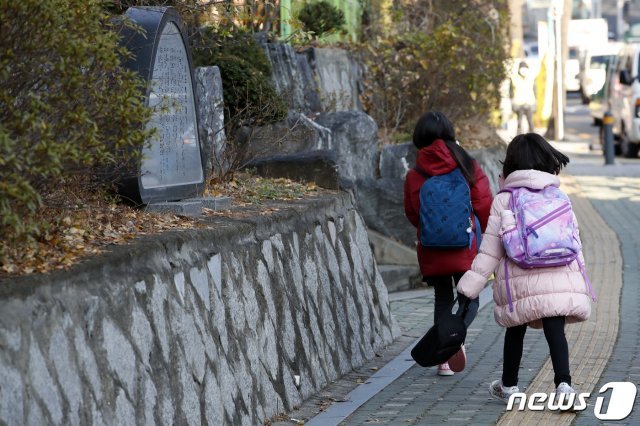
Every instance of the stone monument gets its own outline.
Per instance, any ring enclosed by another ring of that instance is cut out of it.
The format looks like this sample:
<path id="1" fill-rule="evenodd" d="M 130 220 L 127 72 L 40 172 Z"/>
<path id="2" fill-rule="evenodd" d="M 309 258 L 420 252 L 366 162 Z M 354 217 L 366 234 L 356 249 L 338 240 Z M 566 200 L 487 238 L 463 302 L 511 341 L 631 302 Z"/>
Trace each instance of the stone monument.
<path id="1" fill-rule="evenodd" d="M 134 56 L 124 65 L 140 74 L 147 81 L 146 104 L 154 111 L 148 126 L 155 129 L 155 134 L 142 150 L 142 156 L 136 176 L 122 182 L 120 192 L 126 197 L 136 202 L 145 204 L 180 200 L 200 196 L 204 188 L 204 176 L 201 147 L 199 136 L 193 68 L 183 23 L 177 11 L 170 7 L 131 7 L 125 14 L 125 18 L 133 21 L 141 30 L 126 29 L 122 41 Z"/>

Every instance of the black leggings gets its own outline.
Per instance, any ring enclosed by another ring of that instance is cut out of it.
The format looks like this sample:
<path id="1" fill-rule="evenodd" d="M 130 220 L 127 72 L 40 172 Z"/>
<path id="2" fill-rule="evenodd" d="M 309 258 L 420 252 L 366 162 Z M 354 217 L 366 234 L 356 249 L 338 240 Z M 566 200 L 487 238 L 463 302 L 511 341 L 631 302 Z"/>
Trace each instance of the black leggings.
<path id="1" fill-rule="evenodd" d="M 568 344 L 564 332 L 565 316 L 542 318 L 545 337 L 548 343 L 554 371 L 554 382 L 557 387 L 563 381 L 571 386 L 571 380 L 569 362 Z M 518 382 L 518 373 L 523 351 L 523 341 L 527 328 L 527 324 L 507 328 L 505 336 L 503 355 L 504 360 L 502 380 L 503 386 L 507 387 L 516 386 Z"/>
<path id="2" fill-rule="evenodd" d="M 423 277 L 423 280 L 434 287 L 435 294 L 434 313 L 434 323 L 436 323 L 439 317 L 452 307 L 454 299 L 453 283 L 457 284 L 463 274 L 459 273 L 450 275 Z M 464 323 L 468 327 L 476 316 L 479 305 L 479 298 L 470 300 L 467 313 L 464 319 Z M 469 300 L 465 295 L 459 294 L 458 299 L 458 313 L 465 302 Z"/>

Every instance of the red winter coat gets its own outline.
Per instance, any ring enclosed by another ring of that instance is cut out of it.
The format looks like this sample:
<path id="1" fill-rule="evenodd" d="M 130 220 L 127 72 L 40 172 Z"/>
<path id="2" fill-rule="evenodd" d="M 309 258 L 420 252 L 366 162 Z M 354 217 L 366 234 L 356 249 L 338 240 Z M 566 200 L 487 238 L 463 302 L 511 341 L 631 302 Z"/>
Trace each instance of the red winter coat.
<path id="1" fill-rule="evenodd" d="M 438 249 L 426 248 L 417 243 L 417 252 L 422 276 L 435 276 L 466 272 L 470 267 L 477 253 L 477 242 L 475 237 L 471 249 L 466 248 L 454 249 Z M 431 176 L 445 174 L 450 172 L 458 166 L 443 140 L 436 140 L 429 146 L 418 151 L 416 166 Z M 490 188 L 488 179 L 474 159 L 475 186 L 471 186 L 471 200 L 474 212 L 478 216 L 483 233 L 487 225 L 493 197 Z M 404 188 L 404 201 L 405 213 L 409 221 L 418 229 L 419 223 L 419 212 L 420 206 L 419 191 L 426 178 L 414 170 L 410 170 L 406 177 Z"/>

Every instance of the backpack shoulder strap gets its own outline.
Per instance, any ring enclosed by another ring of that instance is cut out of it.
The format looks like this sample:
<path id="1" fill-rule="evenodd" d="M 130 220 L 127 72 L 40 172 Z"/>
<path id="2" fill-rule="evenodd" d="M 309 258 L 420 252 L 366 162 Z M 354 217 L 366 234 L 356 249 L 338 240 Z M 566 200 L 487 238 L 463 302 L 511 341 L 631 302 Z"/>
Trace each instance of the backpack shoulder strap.
<path id="1" fill-rule="evenodd" d="M 508 204 L 510 209 L 515 213 L 515 203 L 514 196 L 513 196 L 518 188 L 506 187 L 501 189 L 498 193 L 498 194 L 503 193 L 509 193 L 511 196 Z"/>

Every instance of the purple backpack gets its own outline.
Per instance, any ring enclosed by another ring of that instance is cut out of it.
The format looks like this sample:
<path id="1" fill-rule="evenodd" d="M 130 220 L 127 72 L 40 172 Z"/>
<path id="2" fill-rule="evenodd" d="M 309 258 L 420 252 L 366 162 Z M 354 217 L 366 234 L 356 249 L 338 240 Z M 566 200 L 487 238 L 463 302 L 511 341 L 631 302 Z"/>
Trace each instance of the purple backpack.
<path id="1" fill-rule="evenodd" d="M 560 189 L 554 186 L 548 186 L 539 190 L 535 190 L 523 187 L 519 188 L 504 188 L 501 192 L 511 192 L 509 207 L 514 216 L 506 226 L 504 222 L 509 220 L 509 211 L 503 213 L 502 236 L 502 241 L 507 257 L 521 268 L 531 268 L 561 266 L 567 265 L 576 260 L 594 301 L 595 295 L 583 265 L 579 259 L 580 247 L 578 233 L 573 218 L 573 213 L 570 200 Z M 513 311 L 508 279 L 507 261 L 504 265 L 508 299 L 510 311 Z"/>
<path id="2" fill-rule="evenodd" d="M 500 192 L 511 192 L 511 197 L 509 205 L 515 216 L 515 223 L 513 228 L 503 230 L 502 241 L 507 256 L 515 263 L 522 268 L 530 268 L 567 265 L 577 258 L 580 250 L 577 234 L 574 223 L 572 208 L 569 198 L 555 186 L 548 186 L 540 190 L 531 190 L 527 188 L 505 188 Z"/>

